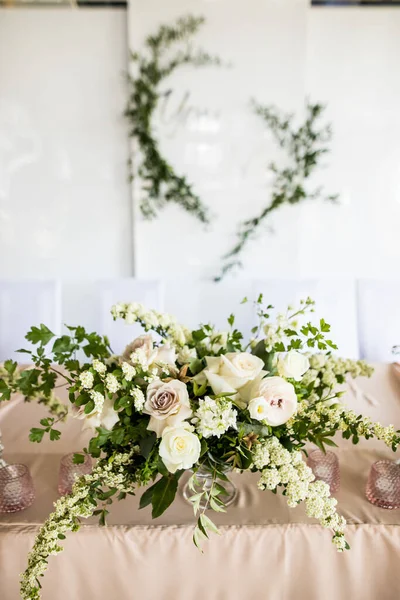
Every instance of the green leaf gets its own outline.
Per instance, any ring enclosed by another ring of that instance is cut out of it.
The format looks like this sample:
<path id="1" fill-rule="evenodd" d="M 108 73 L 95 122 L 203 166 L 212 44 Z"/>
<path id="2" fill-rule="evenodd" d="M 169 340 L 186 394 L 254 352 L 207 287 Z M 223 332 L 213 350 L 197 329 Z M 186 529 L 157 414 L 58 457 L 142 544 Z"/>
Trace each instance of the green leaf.
<path id="1" fill-rule="evenodd" d="M 192 337 L 194 341 L 198 343 L 205 339 L 208 335 L 203 329 L 200 329 L 192 331 Z"/>
<path id="2" fill-rule="evenodd" d="M 93 400 L 91 398 L 87 403 L 84 410 L 84 413 L 87 414 L 91 413 L 94 409 L 95 408 L 95 404 Z"/>
<path id="3" fill-rule="evenodd" d="M 56 339 L 53 345 L 52 350 L 53 353 L 62 353 L 72 351 L 75 345 L 72 343 L 72 339 L 68 336 L 65 335 L 61 337 L 57 339 Z"/>
<path id="4" fill-rule="evenodd" d="M 0 400 L 10 400 L 11 396 L 11 389 L 10 389 L 5 381 L 0 379 Z"/>
<path id="5" fill-rule="evenodd" d="M 234 314 L 231 314 L 228 318 L 227 320 L 229 325 L 232 327 L 235 321 L 235 317 Z"/>
<path id="6" fill-rule="evenodd" d="M 210 518 L 203 513 L 204 514 L 200 515 L 200 519 L 204 528 L 207 530 L 211 531 L 216 534 L 220 535 L 220 532 L 216 525 L 214 524 Z"/>
<path id="7" fill-rule="evenodd" d="M 6 360 L 3 365 L 3 366 L 9 375 L 13 375 L 15 372 L 17 368 L 17 362 L 15 362 L 11 360 Z"/>
<path id="8" fill-rule="evenodd" d="M 147 489 L 142 495 L 139 502 L 139 509 L 142 509 L 146 507 L 152 503 L 153 494 L 154 488 L 156 484 L 154 484 L 147 488 Z"/>
<path id="9" fill-rule="evenodd" d="M 194 377 L 194 375 L 196 375 L 204 369 L 205 367 L 204 361 L 198 358 L 195 358 L 190 362 L 189 367 L 190 371 Z"/>
<path id="10" fill-rule="evenodd" d="M 101 491 L 103 490 L 98 490 L 97 492 L 97 496 L 99 500 L 104 501 L 108 500 L 111 497 L 117 492 L 117 488 L 111 488 L 109 491 L 105 492 Z"/>
<path id="11" fill-rule="evenodd" d="M 201 543 L 203 542 L 205 538 L 198 526 L 196 526 L 194 530 L 193 537 L 193 541 L 195 545 L 200 551 L 202 554 L 203 552 L 203 551 L 201 547 Z"/>
<path id="12" fill-rule="evenodd" d="M 85 458 L 83 454 L 75 453 L 73 456 L 73 464 L 79 465 L 77 464 L 83 464 L 85 459 Z"/>
<path id="13" fill-rule="evenodd" d="M 196 381 L 193 381 L 193 391 L 195 396 L 198 397 L 202 396 L 205 394 L 208 384 L 206 380 L 200 387 Z"/>
<path id="14" fill-rule="evenodd" d="M 46 345 L 51 339 L 55 337 L 55 334 L 50 331 L 44 324 L 41 324 L 39 328 L 37 327 L 32 327 L 25 337 L 26 339 L 34 344 L 40 343 L 42 345 Z"/>
<path id="15" fill-rule="evenodd" d="M 176 493 L 178 484 L 178 480 L 174 476 L 165 477 L 163 476 L 154 486 L 152 501 L 152 518 L 156 518 L 163 514 L 167 508 L 171 505 L 174 500 Z"/>
<path id="16" fill-rule="evenodd" d="M 32 428 L 30 431 L 29 440 L 32 442 L 36 442 L 40 443 L 42 441 L 45 431 L 44 429 L 36 428 Z"/>
<path id="17" fill-rule="evenodd" d="M 54 429 L 50 429 L 50 439 L 51 441 L 55 441 L 60 439 L 61 433 L 60 431 Z"/>
<path id="18" fill-rule="evenodd" d="M 147 459 L 149 456 L 156 442 L 157 438 L 155 433 L 151 433 L 149 436 L 139 441 L 139 445 L 141 452 L 142 456 Z"/>

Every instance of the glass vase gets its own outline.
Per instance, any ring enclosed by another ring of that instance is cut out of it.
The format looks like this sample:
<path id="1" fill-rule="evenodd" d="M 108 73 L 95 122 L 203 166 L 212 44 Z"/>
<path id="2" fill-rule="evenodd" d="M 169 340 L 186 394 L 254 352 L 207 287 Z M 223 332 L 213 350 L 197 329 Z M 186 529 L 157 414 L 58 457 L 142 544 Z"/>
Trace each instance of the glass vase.
<path id="1" fill-rule="evenodd" d="M 324 452 L 318 449 L 317 449 L 310 452 L 308 457 L 307 464 L 312 470 L 316 480 L 320 480 L 323 481 L 329 485 L 331 494 L 338 492 L 340 485 L 340 471 L 338 458 L 333 452 L 329 451 Z"/>
<path id="2" fill-rule="evenodd" d="M 73 458 L 75 453 L 71 453 L 62 457 L 60 464 L 59 474 L 58 489 L 59 494 L 63 496 L 71 493 L 73 485 L 77 477 L 92 473 L 92 460 L 90 456 L 84 453 L 84 462 L 80 464 L 73 464 Z"/>
<path id="3" fill-rule="evenodd" d="M 0 513 L 11 513 L 23 510 L 31 506 L 35 498 L 35 492 L 33 482 L 28 467 L 22 464 L 12 464 L 0 468 Z"/>
<path id="4" fill-rule="evenodd" d="M 400 465 L 394 461 L 386 460 L 381 460 L 374 463 L 371 467 L 366 487 L 366 496 L 369 502 L 381 508 L 388 509 L 395 509 L 400 508 Z"/>
<path id="5" fill-rule="evenodd" d="M 210 502 L 210 490 L 216 483 L 224 489 L 226 493 L 221 493 L 217 496 L 223 503 L 226 508 L 235 501 L 238 492 L 236 487 L 230 480 L 227 475 L 231 470 L 231 467 L 227 465 L 218 465 L 218 470 L 222 472 L 226 478 L 215 477 L 213 469 L 207 465 L 202 465 L 194 472 L 194 479 L 191 478 L 185 485 L 183 489 L 183 495 L 186 500 L 192 504 L 191 498 L 199 493 L 206 492 L 206 494 L 201 498 L 199 506 L 202 510 L 208 509 Z"/>

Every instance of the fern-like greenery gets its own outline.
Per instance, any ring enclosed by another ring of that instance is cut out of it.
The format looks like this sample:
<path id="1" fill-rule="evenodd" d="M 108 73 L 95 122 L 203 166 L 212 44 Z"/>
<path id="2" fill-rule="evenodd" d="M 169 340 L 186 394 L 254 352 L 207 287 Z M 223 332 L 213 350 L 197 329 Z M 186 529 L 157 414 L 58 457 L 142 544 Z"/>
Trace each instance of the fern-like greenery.
<path id="1" fill-rule="evenodd" d="M 307 189 L 307 184 L 310 177 L 319 165 L 322 157 L 329 151 L 328 144 L 331 140 L 332 134 L 330 125 L 319 126 L 319 120 L 323 113 L 324 105 L 307 103 L 306 108 L 306 119 L 298 128 L 294 124 L 294 116 L 280 113 L 275 107 L 265 107 L 253 101 L 252 106 L 254 111 L 264 122 L 281 148 L 286 152 L 287 159 L 285 168 L 279 168 L 273 161 L 268 167 L 273 176 L 271 198 L 269 202 L 258 215 L 241 223 L 237 233 L 237 242 L 231 250 L 223 256 L 224 262 L 220 274 L 213 279 L 220 282 L 225 275 L 234 269 L 243 265 L 239 257 L 249 242 L 257 237 L 260 227 L 265 223 L 272 213 L 284 205 L 293 205 L 311 199 L 320 199 L 332 202 L 337 200 L 338 195 L 325 195 L 321 186 L 310 193 Z"/>
<path id="2" fill-rule="evenodd" d="M 185 176 L 177 174 L 173 167 L 162 154 L 152 127 L 152 120 L 160 99 L 169 91 L 161 91 L 161 85 L 180 66 L 190 64 L 196 67 L 220 64 L 220 60 L 199 49 L 193 49 L 190 44 L 191 37 L 196 34 L 205 21 L 203 17 L 186 16 L 179 18 L 173 26 L 162 25 L 156 34 L 147 37 L 143 52 L 131 54 L 132 61 L 136 64 L 136 76 L 129 75 L 130 92 L 125 114 L 130 126 L 129 136 L 137 141 L 139 156 L 136 172 L 142 182 L 144 194 L 140 206 L 142 214 L 149 219 L 155 218 L 162 207 L 171 202 L 177 204 L 203 223 L 209 222 L 208 210 Z M 131 160 L 131 179 L 134 176 Z"/>

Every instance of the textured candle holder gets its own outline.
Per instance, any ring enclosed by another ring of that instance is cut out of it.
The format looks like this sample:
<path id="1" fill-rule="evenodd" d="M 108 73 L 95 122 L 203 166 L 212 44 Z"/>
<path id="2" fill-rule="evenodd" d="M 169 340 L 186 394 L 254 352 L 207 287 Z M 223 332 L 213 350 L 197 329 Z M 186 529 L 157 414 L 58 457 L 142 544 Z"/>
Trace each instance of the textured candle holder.
<path id="1" fill-rule="evenodd" d="M 309 453 L 307 463 L 314 473 L 316 480 L 320 480 L 323 481 L 329 485 L 331 494 L 336 493 L 340 487 L 340 471 L 338 458 L 333 452 L 329 451 L 325 453 L 318 449 Z"/>
<path id="2" fill-rule="evenodd" d="M 73 464 L 73 458 L 75 453 L 71 453 L 62 457 L 60 464 L 58 488 L 59 495 L 63 496 L 71 493 L 73 485 L 77 477 L 91 473 L 92 469 L 92 460 L 90 456 L 86 454 L 84 456 L 84 462 L 80 464 Z"/>
<path id="3" fill-rule="evenodd" d="M 11 513 L 23 510 L 31 506 L 35 498 L 35 491 L 32 479 L 28 467 L 22 464 L 13 464 L 0 468 L 0 513 Z"/>
<path id="4" fill-rule="evenodd" d="M 381 460 L 374 463 L 371 467 L 366 487 L 366 496 L 369 502 L 381 508 L 390 509 L 400 508 L 400 465 L 393 461 L 385 460 Z"/>

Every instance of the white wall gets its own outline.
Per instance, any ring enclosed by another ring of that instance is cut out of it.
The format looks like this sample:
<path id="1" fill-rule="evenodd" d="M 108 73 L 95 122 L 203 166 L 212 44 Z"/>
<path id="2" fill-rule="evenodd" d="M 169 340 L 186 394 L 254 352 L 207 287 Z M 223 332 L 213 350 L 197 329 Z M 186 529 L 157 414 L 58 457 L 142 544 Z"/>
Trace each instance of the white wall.
<path id="1" fill-rule="evenodd" d="M 131 0 L 129 12 L 130 45 L 132 49 L 140 48 L 146 34 L 156 29 L 161 22 L 171 22 L 176 16 L 187 13 L 205 15 L 208 21 L 198 38 L 208 51 L 218 53 L 235 66 L 229 71 L 184 69 L 171 80 L 174 96 L 170 109 L 177 106 L 184 93 L 190 88 L 190 104 L 209 109 L 212 115 L 206 123 L 192 114 L 185 126 L 175 129 L 173 120 L 159 117 L 156 123 L 163 148 L 177 169 L 188 174 L 196 189 L 215 214 L 211 229 L 205 233 L 195 220 L 174 207 L 166 209 L 158 222 L 143 222 L 137 214 L 135 233 L 137 275 L 155 277 L 187 271 L 203 279 L 217 272 L 221 254 L 232 246 L 237 222 L 255 214 L 268 198 L 268 179 L 265 174 L 265 164 L 276 156 L 276 150 L 260 121 L 250 115 L 246 102 L 253 95 L 261 102 L 274 103 L 283 109 L 298 111 L 306 95 L 328 104 L 327 119 L 332 121 L 335 134 L 331 153 L 325 161 L 329 166 L 316 177 L 315 184 L 324 183 L 328 192 L 341 194 L 341 206 L 334 206 L 317 203 L 283 209 L 270 220 L 276 234 L 265 234 L 244 253 L 245 270 L 243 275 L 258 277 L 326 277 L 343 275 L 353 277 L 393 277 L 398 275 L 400 255 L 400 75 L 398 64 L 400 53 L 400 8 L 311 8 L 308 0 L 249 0 L 245 3 L 228 0 L 201 2 L 194 0 Z"/>
<path id="2" fill-rule="evenodd" d="M 85 302 L 87 280 L 131 275 L 131 240 L 130 196 L 126 167 L 128 143 L 126 125 L 122 116 L 126 95 L 125 76 L 127 64 L 126 10 L 78 9 L 0 10 L 0 278 L 59 278 L 66 282 L 64 304 L 65 319 L 74 321 L 89 318 L 91 309 Z"/>

